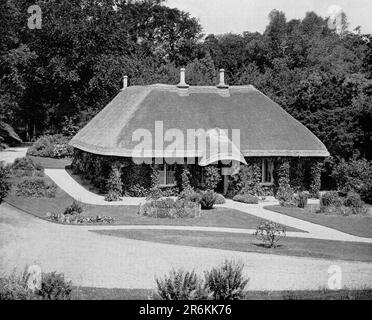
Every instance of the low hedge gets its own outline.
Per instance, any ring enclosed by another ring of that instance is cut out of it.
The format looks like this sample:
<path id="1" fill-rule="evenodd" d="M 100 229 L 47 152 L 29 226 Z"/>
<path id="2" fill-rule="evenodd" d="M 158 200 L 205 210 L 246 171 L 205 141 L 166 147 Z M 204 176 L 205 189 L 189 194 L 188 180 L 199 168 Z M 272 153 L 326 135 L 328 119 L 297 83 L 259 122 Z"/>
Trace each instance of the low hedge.
<path id="1" fill-rule="evenodd" d="M 259 199 L 256 197 L 249 194 L 239 194 L 233 197 L 234 202 L 235 201 L 244 203 L 249 204 L 257 204 L 259 203 Z"/>
<path id="2" fill-rule="evenodd" d="M 43 157 L 58 158 L 58 159 L 62 158 L 71 157 L 73 156 L 73 147 L 67 144 L 71 138 L 61 135 L 63 134 L 57 134 L 55 135 L 46 135 L 42 136 L 28 149 L 27 154 L 28 155 Z"/>
<path id="3" fill-rule="evenodd" d="M 37 198 L 46 197 L 50 198 L 55 197 L 56 192 L 57 188 L 53 183 L 48 181 L 43 178 L 39 177 L 26 177 L 20 181 L 16 186 L 16 196 L 32 197 Z"/>

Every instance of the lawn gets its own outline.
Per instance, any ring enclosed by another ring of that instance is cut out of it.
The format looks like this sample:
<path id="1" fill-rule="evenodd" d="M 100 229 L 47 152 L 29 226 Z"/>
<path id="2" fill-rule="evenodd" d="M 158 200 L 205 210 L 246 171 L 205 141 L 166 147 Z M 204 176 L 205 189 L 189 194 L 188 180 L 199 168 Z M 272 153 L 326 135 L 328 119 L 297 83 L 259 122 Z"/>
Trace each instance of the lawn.
<path id="1" fill-rule="evenodd" d="M 353 235 L 363 237 L 367 237 L 372 238 L 372 216 L 360 216 L 356 215 L 350 216 L 332 215 L 328 215 L 321 213 L 316 213 L 314 206 L 310 205 L 303 209 L 295 207 L 284 207 L 277 205 L 272 206 L 266 206 L 265 209 L 266 209 L 300 219 L 328 227 Z"/>
<path id="2" fill-rule="evenodd" d="M 97 233 L 104 235 L 154 242 L 169 244 L 211 248 L 248 252 L 253 252 L 291 256 L 310 257 L 337 260 L 344 260 L 372 262 L 372 244 L 345 242 L 321 240 L 297 238 L 285 238 L 279 243 L 279 247 L 270 249 L 263 246 L 261 241 L 258 241 L 253 235 L 216 232 L 185 231 L 169 230 L 96 230 Z"/>
<path id="3" fill-rule="evenodd" d="M 58 159 L 44 157 L 28 156 L 29 157 L 33 159 L 36 162 L 40 163 L 42 167 L 46 168 L 47 169 L 63 169 L 71 165 L 72 159 L 68 158 Z"/>
<path id="4" fill-rule="evenodd" d="M 328 300 L 372 300 L 372 290 L 328 290 L 324 290 L 308 291 L 249 291 L 248 289 L 245 299 L 248 300 Z M 75 287 L 72 294 L 72 299 L 75 300 L 150 300 L 154 293 L 154 290 L 138 289 L 113 289 L 84 287 Z"/>
<path id="5" fill-rule="evenodd" d="M 147 217 L 142 217 L 137 214 L 138 206 L 106 206 L 82 204 L 84 210 L 83 215 L 92 217 L 99 216 L 110 216 L 114 218 L 117 225 L 170 225 L 193 226 L 216 227 L 255 229 L 262 219 L 252 215 L 247 214 L 237 210 L 221 208 L 221 207 L 210 210 L 203 210 L 201 218 L 194 218 L 174 219 L 164 218 L 160 219 Z M 40 218 L 45 218 L 47 212 L 54 213 L 62 211 L 73 202 L 73 198 L 58 187 L 55 198 L 32 198 L 17 196 L 12 192 L 6 199 L 6 202 L 17 208 Z M 288 226 L 287 230 L 301 232 L 301 230 L 297 230 Z"/>

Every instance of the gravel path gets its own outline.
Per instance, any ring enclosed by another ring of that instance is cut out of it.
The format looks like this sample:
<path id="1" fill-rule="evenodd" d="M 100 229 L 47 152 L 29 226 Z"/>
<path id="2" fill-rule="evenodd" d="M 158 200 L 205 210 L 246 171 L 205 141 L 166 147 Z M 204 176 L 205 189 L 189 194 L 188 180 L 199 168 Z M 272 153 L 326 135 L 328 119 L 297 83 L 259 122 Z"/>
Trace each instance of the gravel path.
<path id="1" fill-rule="evenodd" d="M 21 271 L 26 264 L 38 263 L 42 266 L 44 271 L 57 271 L 62 272 L 77 285 L 113 288 L 154 288 L 154 275 L 162 276 L 172 268 L 196 269 L 198 272 L 220 263 L 225 259 L 233 259 L 245 263 L 244 273 L 250 277 L 249 288 L 253 290 L 270 290 L 317 289 L 326 287 L 329 276 L 328 269 L 331 265 L 339 265 L 342 269 L 342 285 L 351 288 L 359 288 L 363 286 L 372 287 L 372 263 L 334 261 L 319 259 L 282 256 L 228 251 L 213 249 L 169 245 L 112 237 L 89 232 L 89 228 L 54 224 L 29 216 L 3 203 L 0 207 L 0 274 L 10 274 L 14 268 Z"/>

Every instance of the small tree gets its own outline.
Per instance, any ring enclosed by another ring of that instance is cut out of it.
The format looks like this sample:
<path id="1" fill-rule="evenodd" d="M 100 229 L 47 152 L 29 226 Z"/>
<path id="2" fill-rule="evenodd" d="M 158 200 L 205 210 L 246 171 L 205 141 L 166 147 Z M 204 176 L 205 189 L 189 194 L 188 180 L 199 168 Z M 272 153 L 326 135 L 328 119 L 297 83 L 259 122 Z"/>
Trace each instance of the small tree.
<path id="1" fill-rule="evenodd" d="M 285 237 L 286 233 L 285 229 L 282 225 L 275 223 L 271 221 L 262 221 L 256 230 L 255 235 L 257 239 L 263 241 L 267 247 L 272 248 L 277 246 L 277 242 L 284 237 Z"/>
<path id="2" fill-rule="evenodd" d="M 10 177 L 10 173 L 8 168 L 4 166 L 2 162 L 0 162 L 0 204 L 1 204 L 3 200 L 7 195 L 11 188 Z"/>
<path id="3" fill-rule="evenodd" d="M 105 197 L 106 202 L 107 201 L 119 201 L 121 196 L 123 192 L 123 188 L 122 183 L 120 170 L 117 165 L 113 165 L 106 183 L 107 193 Z"/>
<path id="4" fill-rule="evenodd" d="M 221 180 L 221 174 L 219 173 L 219 169 L 215 166 L 209 166 L 205 168 L 205 188 L 208 190 L 214 190 L 216 189 L 218 184 Z"/>

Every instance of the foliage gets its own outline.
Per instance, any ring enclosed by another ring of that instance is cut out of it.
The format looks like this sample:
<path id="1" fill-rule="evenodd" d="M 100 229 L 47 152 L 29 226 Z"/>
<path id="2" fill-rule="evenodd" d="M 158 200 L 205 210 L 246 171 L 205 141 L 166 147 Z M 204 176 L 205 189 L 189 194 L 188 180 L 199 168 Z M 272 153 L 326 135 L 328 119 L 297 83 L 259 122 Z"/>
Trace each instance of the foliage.
<path id="1" fill-rule="evenodd" d="M 212 300 L 239 300 L 244 298 L 246 294 L 245 289 L 250 279 L 244 279 L 243 271 L 244 265 L 235 263 L 231 261 L 226 260 L 223 265 L 217 268 L 213 268 L 205 273 L 205 279 L 206 285 L 205 285 L 212 294 Z"/>
<path id="2" fill-rule="evenodd" d="M 200 204 L 197 202 L 193 202 L 183 199 L 165 198 L 161 198 L 156 200 L 151 200 L 139 205 L 138 215 L 143 216 L 158 218 L 172 218 L 170 219 L 179 218 L 192 218 L 199 217 L 201 213 L 200 210 Z"/>
<path id="3" fill-rule="evenodd" d="M 19 276 L 14 272 L 9 276 L 0 278 L 0 300 L 33 300 L 37 299 L 34 293 L 28 288 L 23 276 Z"/>
<path id="4" fill-rule="evenodd" d="M 112 224 L 115 222 L 114 218 L 113 218 L 109 216 L 97 216 L 93 217 L 87 216 L 83 216 L 82 214 L 76 213 L 66 215 L 62 213 L 54 213 L 52 214 L 48 213 L 47 216 L 48 219 L 55 222 L 69 224 Z"/>
<path id="5" fill-rule="evenodd" d="M 10 175 L 9 168 L 5 167 L 1 161 L 0 163 L 0 204 L 1 204 L 3 200 L 7 195 L 11 188 Z"/>
<path id="6" fill-rule="evenodd" d="M 29 289 L 27 285 L 26 268 L 22 275 L 17 275 L 14 271 L 9 277 L 0 278 L 0 300 L 70 300 L 73 288 L 71 281 L 66 281 L 63 274 L 57 274 L 56 272 L 46 273 L 42 273 L 41 282 L 41 288 L 34 292 Z"/>
<path id="7" fill-rule="evenodd" d="M 256 230 L 255 235 L 256 236 L 258 240 L 262 240 L 265 244 L 266 246 L 270 248 L 274 248 L 276 247 L 278 242 L 286 235 L 286 231 L 284 227 L 284 226 L 281 225 L 271 221 L 262 221 Z"/>
<path id="8" fill-rule="evenodd" d="M 343 205 L 343 202 L 336 191 L 331 191 L 323 194 L 320 199 L 320 208 L 333 206 L 335 207 L 339 207 Z"/>
<path id="9" fill-rule="evenodd" d="M 362 199 L 367 202 L 372 203 L 372 162 L 365 159 L 358 159 L 354 158 L 347 162 L 342 159 L 334 168 L 332 175 L 335 180 L 340 191 L 346 193 L 350 191 L 353 191 L 361 195 Z"/>
<path id="10" fill-rule="evenodd" d="M 259 203 L 259 199 L 255 196 L 248 194 L 240 193 L 242 194 L 237 194 L 237 195 L 233 197 L 233 200 L 238 202 L 242 202 L 248 204 L 257 204 Z"/>
<path id="11" fill-rule="evenodd" d="M 157 286 L 156 293 L 156 297 L 165 300 L 236 300 L 245 298 L 246 293 L 245 289 L 249 281 L 243 274 L 244 265 L 226 260 L 221 266 L 213 268 L 204 272 L 204 279 L 200 278 L 194 271 L 188 272 L 181 270 L 177 271 L 173 270 L 162 279 L 157 277 L 156 281 Z"/>
<path id="12" fill-rule="evenodd" d="M 295 201 L 297 205 L 297 207 L 301 208 L 305 208 L 307 204 L 308 200 L 308 194 L 304 192 L 299 192 L 295 197 Z"/>
<path id="13" fill-rule="evenodd" d="M 50 198 L 55 197 L 56 192 L 57 188 L 55 184 L 43 178 L 39 177 L 24 177 L 16 186 L 16 193 L 18 196 L 33 197 L 38 198 L 42 197 L 46 197 Z"/>
<path id="14" fill-rule="evenodd" d="M 254 162 L 247 165 L 240 165 L 240 169 L 238 173 L 230 177 L 229 185 L 229 189 L 227 195 L 232 198 L 236 195 L 240 193 L 245 193 L 253 195 L 259 197 L 264 195 L 264 191 L 261 185 L 261 168 L 258 161 L 252 161 Z"/>
<path id="15" fill-rule="evenodd" d="M 71 157 L 73 154 L 73 147 L 69 146 L 68 143 L 70 139 L 62 134 L 57 134 L 55 135 L 45 135 L 40 137 L 27 151 L 27 155 L 45 157 L 56 158 L 60 158 Z"/>
<path id="16" fill-rule="evenodd" d="M 208 298 L 208 294 L 203 287 L 202 281 L 197 275 L 194 271 L 189 272 L 185 272 L 182 270 L 172 270 L 169 274 L 162 279 L 156 278 L 157 291 L 157 295 L 160 299 L 165 300 L 204 300 Z"/>
<path id="17" fill-rule="evenodd" d="M 113 165 L 106 183 L 106 187 L 107 193 L 105 196 L 105 201 L 117 201 L 121 200 L 121 196 L 123 192 L 122 182 L 120 170 L 117 165 Z"/>
<path id="18" fill-rule="evenodd" d="M 366 213 L 367 209 L 359 194 L 356 193 L 352 191 L 350 193 L 349 191 L 344 201 L 344 204 L 345 206 L 350 208 L 352 214 L 362 214 L 362 215 Z"/>
<path id="19" fill-rule="evenodd" d="M 72 204 L 69 206 L 65 208 L 63 213 L 64 215 L 68 215 L 81 214 L 83 211 L 83 207 L 75 199 Z"/>
<path id="20" fill-rule="evenodd" d="M 310 180 L 311 178 L 310 185 L 310 190 L 309 190 L 311 197 L 315 198 L 319 198 L 319 193 L 321 185 L 321 174 L 322 170 L 323 162 L 319 160 L 314 160 L 311 166 L 310 173 Z"/>
<path id="21" fill-rule="evenodd" d="M 41 289 L 36 294 L 44 300 L 70 300 L 71 298 L 72 287 L 72 283 L 66 281 L 63 274 L 57 274 L 55 271 L 50 273 L 43 273 L 42 278 Z"/>
<path id="22" fill-rule="evenodd" d="M 207 166 L 205 169 L 205 188 L 208 190 L 214 190 L 216 189 L 218 184 L 221 180 L 221 176 L 219 172 L 219 169 L 215 166 Z"/>
<path id="23" fill-rule="evenodd" d="M 32 158 L 28 157 L 24 157 L 22 158 L 17 158 L 14 162 L 10 167 L 11 173 L 16 176 L 19 177 L 29 176 L 31 177 L 35 176 L 42 177 L 44 176 L 44 170 L 40 163 L 35 162 Z"/>
<path id="24" fill-rule="evenodd" d="M 201 191 L 200 193 L 201 197 L 200 200 L 201 208 L 204 210 L 208 210 L 212 209 L 217 199 L 217 193 L 216 193 L 212 190 L 207 190 L 205 191 Z"/>
<path id="25" fill-rule="evenodd" d="M 216 199 L 215 204 L 225 204 L 226 202 L 226 201 L 225 197 L 221 194 L 217 193 L 216 195 Z"/>
<path id="26" fill-rule="evenodd" d="M 278 181 L 279 187 L 277 192 L 276 197 L 279 201 L 280 205 L 285 206 L 289 206 L 293 205 L 294 197 L 294 192 L 290 185 L 290 178 L 289 174 L 290 170 L 290 164 L 288 160 L 283 160 L 278 169 Z"/>

